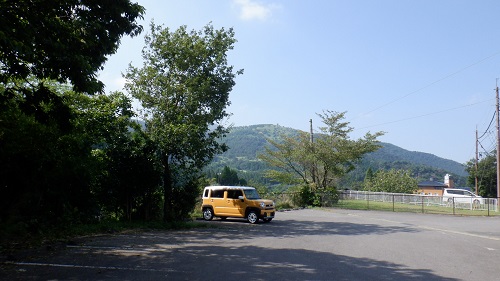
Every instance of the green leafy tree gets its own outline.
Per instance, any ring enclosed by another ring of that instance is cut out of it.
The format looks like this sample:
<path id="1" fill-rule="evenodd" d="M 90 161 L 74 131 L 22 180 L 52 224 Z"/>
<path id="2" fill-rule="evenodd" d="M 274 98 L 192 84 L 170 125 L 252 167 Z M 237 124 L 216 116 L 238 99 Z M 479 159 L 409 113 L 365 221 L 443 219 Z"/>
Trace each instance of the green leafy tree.
<path id="1" fill-rule="evenodd" d="M 374 177 L 375 176 L 373 171 L 371 167 L 369 167 L 366 172 L 365 177 L 365 181 L 369 181 L 373 179 Z"/>
<path id="2" fill-rule="evenodd" d="M 200 171 L 217 154 L 227 150 L 226 145 L 216 142 L 218 138 L 225 136 L 227 129 L 220 123 L 229 115 L 225 110 L 229 103 L 229 94 L 235 84 L 235 76 L 243 71 L 233 71 L 233 67 L 228 65 L 226 53 L 233 48 L 235 42 L 233 29 L 216 30 L 210 25 L 205 26 L 203 30 L 188 32 L 185 25 L 172 32 L 167 28 L 151 23 L 151 33 L 145 36 L 146 45 L 142 53 L 144 63 L 141 69 L 130 65 L 125 76 L 128 81 L 125 86 L 131 95 L 140 101 L 144 110 L 145 130 L 151 140 L 155 143 L 162 171 L 162 184 L 164 199 L 164 220 L 170 221 L 182 218 L 187 213 L 182 209 L 187 203 L 190 208 L 194 206 L 198 191 L 193 188 L 194 182 Z"/>
<path id="3" fill-rule="evenodd" d="M 158 171 L 156 170 L 155 153 L 151 141 L 144 136 L 139 125 L 130 119 L 134 116 L 130 99 L 120 93 L 113 93 L 109 95 L 89 95 L 72 92 L 70 87 L 46 81 L 43 86 L 36 85 L 36 81 L 31 81 L 34 87 L 41 89 L 51 87 L 30 99 L 11 99 L 1 103 L 0 118 L 4 126 L 0 136 L 0 174 L 0 185 L 4 194 L 0 199 L 0 222 L 30 222 L 23 225 L 36 232 L 39 226 L 58 224 L 66 224 L 91 221 L 99 215 L 112 213 L 115 218 L 150 218 L 159 217 Z"/>
<path id="4" fill-rule="evenodd" d="M 127 0 L 106 1 L 72 0 L 53 1 L 49 0 L 5 0 L 0 2 L 0 83 L 7 83 L 15 79 L 26 79 L 31 76 L 40 79 L 48 78 L 62 82 L 71 81 L 77 91 L 92 93 L 102 91 L 103 85 L 96 77 L 96 73 L 101 70 L 107 56 L 113 54 L 117 51 L 122 35 L 129 35 L 134 36 L 142 32 L 142 27 L 136 23 L 136 19 L 143 18 L 144 8 Z"/>
<path id="5" fill-rule="evenodd" d="M 156 159 L 153 144 L 142 131 L 141 126 L 131 118 L 135 116 L 130 99 L 120 92 L 115 92 L 108 95 L 97 95 L 91 96 L 75 93 L 67 97 L 74 111 L 77 130 L 81 132 L 80 140 L 87 142 L 84 146 L 92 148 L 91 154 L 96 162 L 95 164 L 97 168 L 92 171 L 94 178 L 91 187 L 91 191 L 102 214 L 121 219 L 141 218 L 146 220 L 158 217 L 157 208 L 159 200 L 157 191 L 159 183 Z"/>
<path id="6" fill-rule="evenodd" d="M 475 166 L 475 160 L 473 159 L 466 163 L 466 170 L 469 174 L 469 177 L 467 179 L 467 183 L 471 186 L 475 186 L 475 179 L 477 175 L 478 181 L 478 194 L 484 197 L 488 197 L 497 198 L 497 176 L 496 155 L 496 151 L 479 160 L 477 167 L 477 172 Z"/>
<path id="7" fill-rule="evenodd" d="M 58 89 L 40 85 L 31 80 L 32 87 L 37 88 L 38 94 L 31 96 L 24 96 L 22 88 L 18 91 L 12 91 L 13 97 L 0 102 L 0 185 L 4 193 L 2 197 L 0 219 L 4 221 L 29 221 L 34 225 L 59 222 L 64 218 L 84 219 L 88 215 L 87 210 L 91 209 L 92 202 L 89 197 L 88 187 L 92 177 L 89 171 L 94 164 L 90 153 L 91 149 L 81 137 L 81 131 L 76 129 L 74 122 L 74 115 L 63 94 L 55 94 Z M 65 91 L 63 86 L 60 90 Z"/>
<path id="8" fill-rule="evenodd" d="M 247 184 L 246 180 L 242 179 L 239 178 L 236 170 L 231 169 L 227 166 L 225 166 L 222 171 L 218 177 L 218 183 L 221 185 L 226 185 L 230 186 L 231 185 L 240 185 L 242 186 Z"/>
<path id="9" fill-rule="evenodd" d="M 258 157 L 277 169 L 268 171 L 267 176 L 279 182 L 291 184 L 301 184 L 310 188 L 312 192 L 334 190 L 339 179 L 355 168 L 355 164 L 367 153 L 375 151 L 379 148 L 377 138 L 384 133 L 378 132 L 374 134 L 367 133 L 363 138 L 356 140 L 350 139 L 349 134 L 353 130 L 347 122 L 343 122 L 345 112 L 341 113 L 326 111 L 319 115 L 325 126 L 320 128 L 321 134 L 312 142 L 309 134 L 302 132 L 297 137 L 283 136 L 280 141 L 268 140 L 272 147 L 267 147 L 264 153 Z"/>
<path id="10" fill-rule="evenodd" d="M 145 12 L 142 7 L 127 0 L 109 1 L 29 1 L 25 0 L 15 1 L 8 0 L 0 2 L 0 184 L 3 194 L 0 199 L 0 222 L 18 222 L 36 232 L 36 225 L 63 222 L 76 222 L 93 217 L 91 213 L 95 206 L 90 187 L 94 179 L 94 172 L 99 166 L 91 152 L 95 139 L 90 138 L 93 127 L 81 127 L 76 112 L 71 107 L 67 94 L 69 87 L 54 84 L 53 79 L 63 83 L 70 82 L 72 87 L 80 92 L 93 93 L 102 91 L 103 85 L 96 78 L 96 73 L 102 68 L 107 56 L 116 52 L 122 35 L 137 35 L 143 28 L 135 22 Z"/>
<path id="11" fill-rule="evenodd" d="M 416 192 L 418 189 L 418 184 L 417 179 L 413 178 L 410 171 L 406 170 L 398 170 L 392 169 L 387 171 L 383 170 L 378 171 L 370 178 L 367 177 L 364 182 L 365 190 L 377 192 L 405 193 L 411 194 Z"/>

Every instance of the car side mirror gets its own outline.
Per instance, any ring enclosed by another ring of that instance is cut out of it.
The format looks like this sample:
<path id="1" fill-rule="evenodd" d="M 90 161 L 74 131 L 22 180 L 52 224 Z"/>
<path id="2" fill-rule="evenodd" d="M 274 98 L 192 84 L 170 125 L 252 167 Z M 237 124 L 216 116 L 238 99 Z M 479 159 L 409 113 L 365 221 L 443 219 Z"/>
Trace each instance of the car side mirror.
<path id="1" fill-rule="evenodd" d="M 238 200 L 239 198 L 243 203 L 244 201 L 244 197 L 242 196 L 238 196 Z"/>

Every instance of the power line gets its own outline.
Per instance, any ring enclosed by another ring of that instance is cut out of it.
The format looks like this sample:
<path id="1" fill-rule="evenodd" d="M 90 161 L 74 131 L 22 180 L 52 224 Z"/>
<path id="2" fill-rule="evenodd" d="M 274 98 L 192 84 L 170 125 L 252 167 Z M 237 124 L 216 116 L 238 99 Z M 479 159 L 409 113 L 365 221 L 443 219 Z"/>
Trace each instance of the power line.
<path id="1" fill-rule="evenodd" d="M 434 85 L 440 82 L 458 74 L 466 70 L 496 56 L 500 54 L 500 50 L 480 60 L 460 69 L 437 80 L 420 88 L 409 93 L 401 97 L 395 99 L 363 114 L 361 115 L 365 115 L 371 113 L 380 109 L 396 102 L 416 93 L 421 91 Z M 357 117 L 353 118 L 351 121 L 355 120 Z"/>
<path id="2" fill-rule="evenodd" d="M 356 130 L 369 128 L 379 126 L 396 123 L 400 122 L 419 118 L 428 116 L 442 113 L 459 109 L 476 105 L 482 103 L 487 102 L 492 100 L 493 99 L 489 99 L 487 100 L 486 100 L 474 103 L 456 107 L 443 110 L 420 115 L 392 121 L 387 122 L 363 127 L 359 128 L 356 128 Z"/>
<path id="3" fill-rule="evenodd" d="M 494 117 L 496 116 L 496 111 L 494 111 L 494 113 L 490 122 L 487 128 L 483 134 L 482 136 L 478 137 L 478 139 L 481 139 L 489 130 L 491 126 L 493 121 L 494 121 Z"/>
<path id="4" fill-rule="evenodd" d="M 488 155 L 491 153 L 491 152 L 485 149 L 480 141 L 478 141 L 478 143 L 484 151 L 485 154 Z"/>

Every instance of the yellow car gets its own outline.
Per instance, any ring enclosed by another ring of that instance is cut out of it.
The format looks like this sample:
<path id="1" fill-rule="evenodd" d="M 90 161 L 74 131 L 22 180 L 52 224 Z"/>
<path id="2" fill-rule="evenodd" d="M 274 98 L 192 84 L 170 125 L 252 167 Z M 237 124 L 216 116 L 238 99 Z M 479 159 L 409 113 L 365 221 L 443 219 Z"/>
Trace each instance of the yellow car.
<path id="1" fill-rule="evenodd" d="M 269 222 L 275 217 L 275 203 L 271 200 L 261 199 L 255 188 L 251 187 L 237 186 L 209 186 L 204 188 L 202 199 L 203 200 L 201 209 L 205 220 L 211 220 L 215 217 L 219 217 L 223 219 L 230 217 L 246 218 L 248 222 L 255 224 L 261 219 L 265 222 Z"/>

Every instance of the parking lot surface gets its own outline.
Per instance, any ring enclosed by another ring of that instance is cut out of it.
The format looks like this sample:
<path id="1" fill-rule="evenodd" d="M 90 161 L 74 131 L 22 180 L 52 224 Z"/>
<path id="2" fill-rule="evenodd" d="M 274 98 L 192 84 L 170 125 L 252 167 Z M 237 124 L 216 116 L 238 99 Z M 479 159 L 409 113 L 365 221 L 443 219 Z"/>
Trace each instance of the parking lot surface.
<path id="1" fill-rule="evenodd" d="M 272 222 L 253 225 L 239 219 L 215 220 L 209 222 L 214 228 L 174 231 L 158 231 L 134 232 L 78 238 L 64 244 L 56 244 L 38 249 L 20 252 L 8 257 L 1 257 L 0 280 L 482 280 L 497 280 L 499 275 L 500 247 L 500 219 L 496 217 L 463 217 L 455 216 L 329 209 L 325 210 L 305 209 L 279 212 Z"/>

